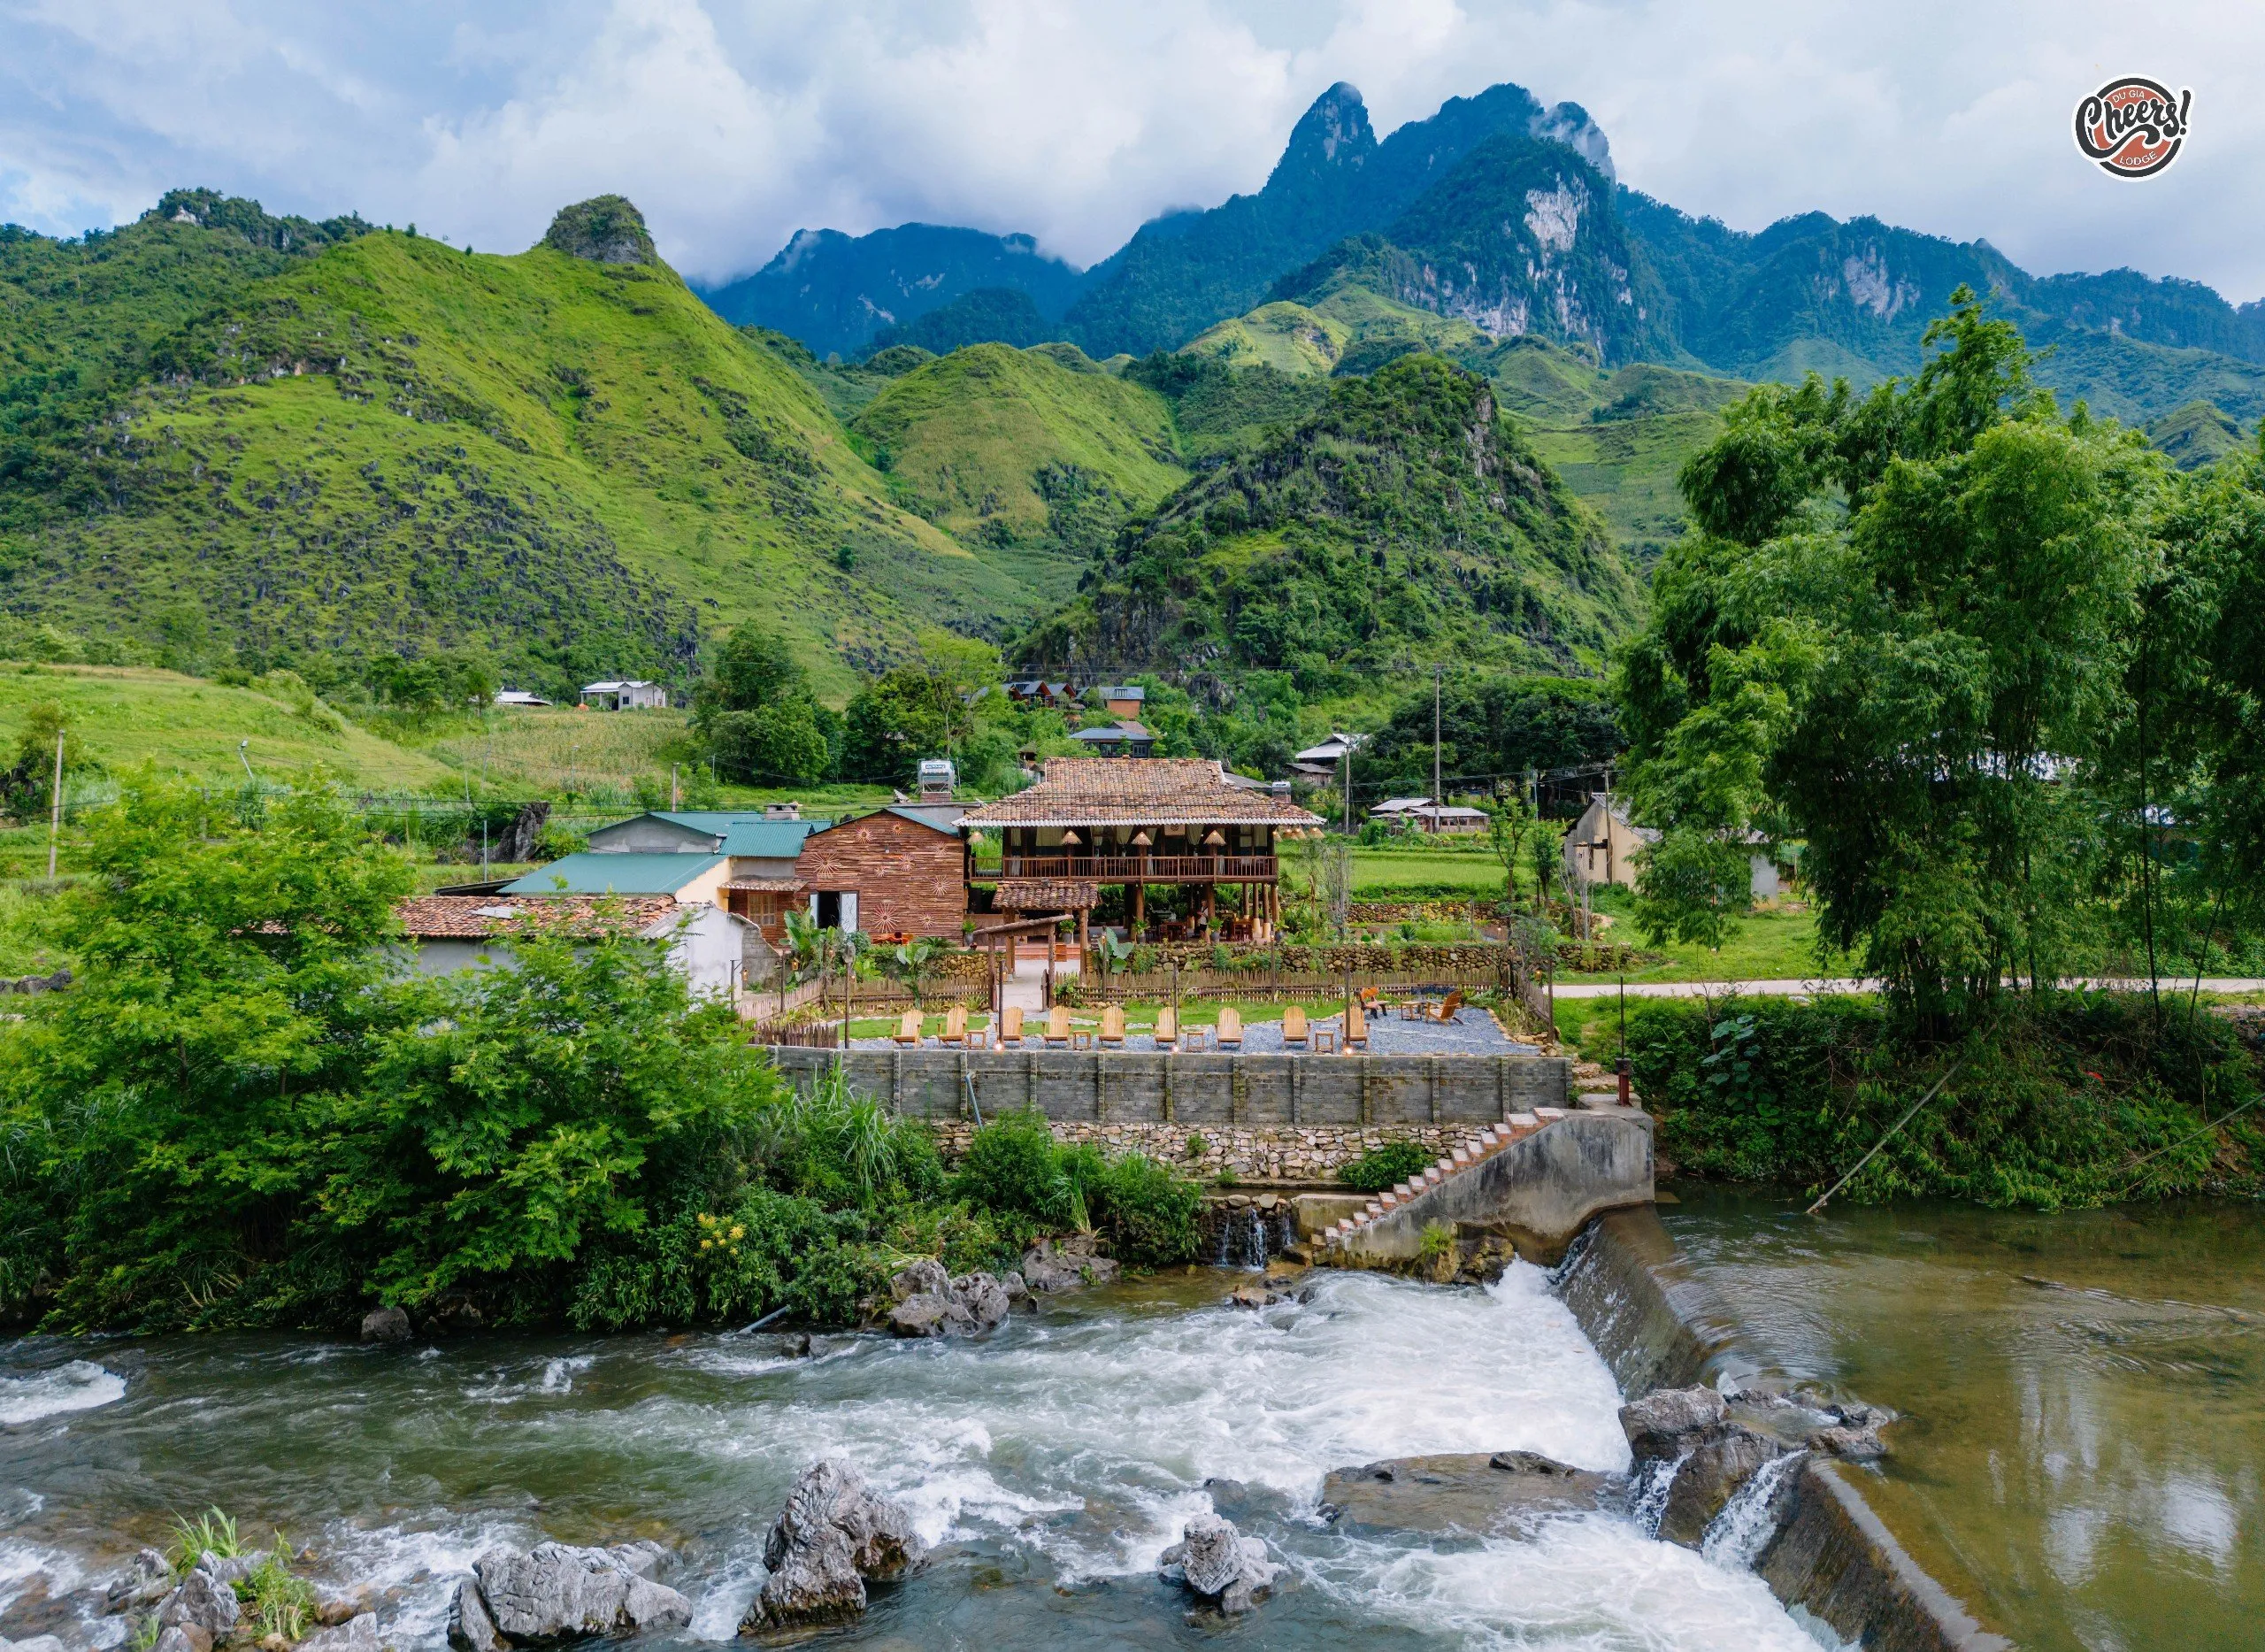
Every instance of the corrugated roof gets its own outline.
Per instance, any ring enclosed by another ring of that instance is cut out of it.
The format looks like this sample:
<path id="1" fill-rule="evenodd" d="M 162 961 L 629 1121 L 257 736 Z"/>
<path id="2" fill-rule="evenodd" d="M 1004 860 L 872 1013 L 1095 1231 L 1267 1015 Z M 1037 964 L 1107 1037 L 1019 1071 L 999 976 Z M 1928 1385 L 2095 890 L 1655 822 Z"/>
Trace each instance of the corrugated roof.
<path id="1" fill-rule="evenodd" d="M 481 940 L 538 931 L 579 938 L 612 932 L 643 933 L 671 918 L 681 909 L 667 895 L 629 895 L 609 901 L 599 895 L 556 895 L 512 900 L 495 895 L 435 895 L 403 901 L 395 911 L 411 938 Z"/>
<path id="2" fill-rule="evenodd" d="M 723 856 L 689 854 L 583 852 L 537 867 L 505 887 L 504 895 L 545 895 L 557 894 L 672 895 L 724 863 Z M 557 887 L 560 878 L 564 880 L 564 890 Z"/>
<path id="3" fill-rule="evenodd" d="M 822 818 L 792 820 L 768 820 L 760 812 L 654 811 L 599 829 L 601 833 L 615 830 L 639 818 L 654 818 L 722 841 L 715 852 L 747 858 L 792 859 L 798 856 L 803 837 L 833 823 Z"/>
<path id="4" fill-rule="evenodd" d="M 1268 790 L 1244 789 L 1226 783 L 1216 759 L 1056 757 L 1047 760 L 1040 780 L 1026 789 L 964 814 L 962 826 L 1077 826 L 1143 823 L 1260 823 L 1289 826 L 1320 825 L 1321 818 Z"/>

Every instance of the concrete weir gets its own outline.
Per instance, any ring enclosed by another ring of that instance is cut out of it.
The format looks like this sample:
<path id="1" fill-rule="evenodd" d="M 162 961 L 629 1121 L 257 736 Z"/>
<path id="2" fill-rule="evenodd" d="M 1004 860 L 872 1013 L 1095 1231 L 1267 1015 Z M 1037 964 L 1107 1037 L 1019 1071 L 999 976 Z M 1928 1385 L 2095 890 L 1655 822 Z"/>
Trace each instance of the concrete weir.
<path id="1" fill-rule="evenodd" d="M 1652 1120 L 1639 1109 L 1615 1108 L 1570 1112 L 1551 1107 L 1513 1116 L 1482 1136 L 1477 1152 L 1459 1149 L 1408 1183 L 1402 1183 L 1324 1234 L 1325 1259 L 1343 1265 L 1394 1267 L 1418 1261 L 1428 1231 L 1445 1230 L 1460 1248 L 1489 1237 L 1508 1241 L 1522 1255 L 1554 1262 L 1587 1221 L 1601 1211 L 1629 1206 L 1649 1207 L 1655 1196 Z"/>
<path id="2" fill-rule="evenodd" d="M 1814 1614 L 1846 1642 L 1876 1652 L 2009 1652 L 2013 1643 L 1985 1629 L 1963 1605 L 1918 1564 L 1862 1494 L 1862 1471 L 1812 1454 L 1800 1462 L 1784 1521 L 1756 1560 L 1756 1570 L 1780 1600 Z M 1559 1270 L 1558 1291 L 1632 1401 L 1656 1388 L 1716 1383 L 1732 1389 L 1767 1364 L 1684 1263 L 1654 1209 L 1613 1210 L 1595 1218 L 1578 1237 Z"/>

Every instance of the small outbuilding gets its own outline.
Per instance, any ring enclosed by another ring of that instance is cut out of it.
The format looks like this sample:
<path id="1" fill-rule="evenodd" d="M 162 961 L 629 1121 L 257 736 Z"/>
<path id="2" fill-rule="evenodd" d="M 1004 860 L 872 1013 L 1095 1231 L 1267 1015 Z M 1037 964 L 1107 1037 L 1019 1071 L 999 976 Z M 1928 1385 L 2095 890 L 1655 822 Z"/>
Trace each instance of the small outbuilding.
<path id="1" fill-rule="evenodd" d="M 582 703 L 594 710 L 625 711 L 635 709 L 665 709 L 670 698 L 665 686 L 644 680 L 610 680 L 585 684 L 581 691 Z"/>
<path id="2" fill-rule="evenodd" d="M 531 935 L 560 936 L 583 943 L 618 934 L 665 944 L 667 958 L 695 994 L 737 1003 L 747 983 L 746 961 L 751 927 L 742 919 L 708 903 L 684 903 L 662 895 L 633 895 L 611 898 L 593 895 L 436 895 L 404 901 L 396 907 L 417 972 L 437 976 L 469 968 L 518 968 L 515 943 Z"/>
<path id="3" fill-rule="evenodd" d="M 804 842 L 796 869 L 811 918 L 821 926 L 863 930 L 872 934 L 960 939 L 968 911 L 966 849 L 957 827 L 962 805 L 894 805 L 813 833 Z"/>

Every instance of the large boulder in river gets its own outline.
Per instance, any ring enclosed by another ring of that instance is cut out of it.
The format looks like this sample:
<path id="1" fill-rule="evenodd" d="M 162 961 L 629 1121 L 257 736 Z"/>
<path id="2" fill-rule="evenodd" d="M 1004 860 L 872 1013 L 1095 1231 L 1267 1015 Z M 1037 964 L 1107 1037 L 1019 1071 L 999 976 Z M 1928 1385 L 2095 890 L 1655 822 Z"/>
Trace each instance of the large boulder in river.
<path id="1" fill-rule="evenodd" d="M 1494 1532 L 1506 1521 L 1525 1525 L 1554 1514 L 1592 1511 L 1614 1500 L 1619 1483 L 1616 1476 L 1580 1470 L 1531 1452 L 1505 1451 L 1490 1454 L 1445 1454 L 1383 1461 L 1332 1471 L 1324 1479 L 1320 1513 L 1339 1529 L 1481 1535 Z"/>
<path id="2" fill-rule="evenodd" d="M 763 1633 L 814 1625 L 856 1617 L 866 1608 L 868 1581 L 894 1579 L 918 1562 L 925 1548 L 903 1507 L 871 1489 L 856 1466 L 842 1458 L 828 1457 L 815 1463 L 798 1478 L 766 1542 L 764 1562 L 770 1574 L 741 1625 L 742 1633 Z"/>
<path id="3" fill-rule="evenodd" d="M 242 1613 L 231 1580 L 223 1580 L 200 1564 L 159 1605 L 157 1616 L 160 1628 L 181 1626 L 216 1639 L 225 1636 L 237 1626 Z"/>
<path id="4" fill-rule="evenodd" d="M 1021 1272 L 1029 1291 L 1043 1296 L 1075 1289 L 1086 1284 L 1106 1284 L 1116 1278 L 1119 1270 L 1115 1260 L 1094 1254 L 1093 1240 L 1086 1235 L 1075 1235 L 1063 1240 L 1043 1239 L 1024 1255 Z"/>
<path id="5" fill-rule="evenodd" d="M 656 1627 L 686 1625 L 691 1620 L 691 1603 L 684 1595 L 654 1579 L 665 1551 L 649 1542 L 606 1548 L 580 1548 L 549 1542 L 521 1556 L 499 1548 L 481 1556 L 451 1602 L 449 1641 L 464 1652 L 494 1652 L 496 1648 L 544 1644 L 596 1636 L 618 1636 Z"/>
<path id="6" fill-rule="evenodd" d="M 376 1613 L 365 1611 L 356 1615 L 342 1625 L 320 1629 L 298 1643 L 296 1652 L 381 1652 Z"/>
<path id="7" fill-rule="evenodd" d="M 897 1273 L 890 1283 L 894 1304 L 887 1315 L 890 1329 L 895 1335 L 912 1338 L 979 1334 L 994 1328 L 1007 1318 L 1013 1304 L 1007 1287 L 989 1272 L 975 1272 L 955 1279 L 948 1276 L 941 1263 L 924 1258 Z"/>
<path id="8" fill-rule="evenodd" d="M 1621 1408 L 1618 1418 L 1637 1461 L 1678 1457 L 1728 1426 L 1728 1404 L 1722 1395 L 1710 1387 L 1656 1390 Z"/>
<path id="9" fill-rule="evenodd" d="M 1182 1541 L 1165 1549 L 1158 1559 L 1159 1573 L 1168 1579 L 1181 1582 L 1207 1604 L 1228 1615 L 1247 1611 L 1269 1594 L 1278 1569 L 1268 1558 L 1262 1541 L 1242 1537 L 1233 1524 L 1214 1512 L 1205 1512 L 1190 1518 L 1184 1526 Z"/>

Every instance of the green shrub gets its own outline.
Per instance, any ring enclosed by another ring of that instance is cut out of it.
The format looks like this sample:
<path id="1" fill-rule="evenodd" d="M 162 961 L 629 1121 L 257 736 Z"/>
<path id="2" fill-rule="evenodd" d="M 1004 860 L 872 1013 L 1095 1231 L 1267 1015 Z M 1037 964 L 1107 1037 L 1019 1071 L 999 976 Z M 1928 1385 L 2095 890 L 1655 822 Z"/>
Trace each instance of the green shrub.
<path id="1" fill-rule="evenodd" d="M 951 1182 L 953 1194 L 992 1210 L 1046 1224 L 1067 1219 L 1068 1189 L 1062 1171 L 1060 1152 L 1045 1116 L 1033 1110 L 1001 1113 L 975 1133 Z"/>
<path id="2" fill-rule="evenodd" d="M 286 1550 L 279 1533 L 275 1548 L 262 1564 L 233 1586 L 261 1636 L 278 1635 L 295 1641 L 303 1637 L 312 1626 L 317 1602 L 314 1589 L 308 1581 L 291 1573 L 285 1564 Z"/>
<path id="3" fill-rule="evenodd" d="M 2225 1022 L 2167 1010 L 2159 1026 L 2146 999 L 2134 995 L 2063 994 L 2007 1003 L 1995 1018 L 1953 1048 L 1915 1047 L 1871 1001 L 1827 997 L 1808 1004 L 1763 997 L 1705 1004 L 1650 1001 L 1629 1008 L 1629 1049 L 1639 1096 L 1658 1117 L 1660 1153 L 1693 1174 L 1821 1191 L 1856 1164 L 1938 1079 L 1949 1075 L 1940 1093 L 1886 1144 L 1839 1196 L 1859 1202 L 1945 1195 L 1999 1207 L 2058 1208 L 2126 1197 L 2207 1191 L 2253 1194 L 2265 1179 L 2265 1138 L 2238 1119 L 2215 1134 L 2206 1124 L 2256 1092 L 2257 1076 Z"/>
<path id="4" fill-rule="evenodd" d="M 1096 1183 L 1097 1222 L 1113 1256 L 1129 1266 L 1155 1267 L 1192 1260 L 1200 1249 L 1196 1221 L 1202 1195 L 1196 1185 L 1173 1173 L 1166 1165 L 1142 1154 L 1131 1153 L 1109 1161 Z"/>
<path id="5" fill-rule="evenodd" d="M 1435 1162 L 1438 1154 L 1417 1142 L 1404 1139 L 1382 1144 L 1340 1168 L 1339 1180 L 1357 1192 L 1372 1193 L 1386 1190 L 1424 1171 Z"/>
<path id="6" fill-rule="evenodd" d="M 223 1559 L 237 1557 L 245 1552 L 234 1519 L 216 1507 L 210 1509 L 193 1523 L 181 1517 L 175 1517 L 173 1537 L 165 1552 L 176 1577 L 185 1576 L 207 1551 Z"/>

